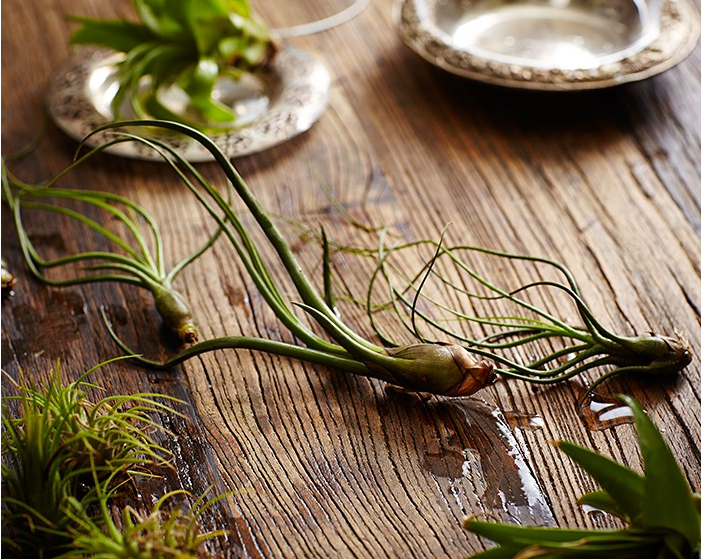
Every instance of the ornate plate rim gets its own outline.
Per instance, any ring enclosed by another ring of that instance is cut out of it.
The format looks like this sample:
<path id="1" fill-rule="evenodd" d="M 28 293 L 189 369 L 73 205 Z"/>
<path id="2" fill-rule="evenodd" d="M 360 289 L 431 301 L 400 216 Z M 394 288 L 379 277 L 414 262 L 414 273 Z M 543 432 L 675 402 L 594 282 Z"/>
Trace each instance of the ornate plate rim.
<path id="1" fill-rule="evenodd" d="M 700 16 L 689 0 L 662 0 L 661 31 L 657 38 L 640 50 L 620 60 L 590 69 L 551 69 L 519 64 L 510 64 L 478 56 L 453 46 L 448 35 L 428 21 L 422 19 L 417 8 L 418 3 L 437 0 L 397 0 L 394 6 L 394 25 L 403 42 L 417 54 L 432 64 L 451 73 L 477 81 L 513 88 L 552 91 L 563 91 L 597 89 L 611 87 L 648 78 L 663 72 L 679 63 L 691 53 L 696 46 L 700 37 Z"/>
<path id="2" fill-rule="evenodd" d="M 249 125 L 208 134 L 229 158 L 252 154 L 278 145 L 310 129 L 324 111 L 328 103 L 331 79 L 327 70 L 321 62 L 309 52 L 284 44 L 269 69 L 264 70 L 272 80 L 277 80 L 280 92 L 265 112 Z M 88 92 L 87 82 L 95 69 L 104 66 L 110 57 L 114 57 L 116 53 L 93 47 L 79 47 L 74 49 L 68 59 L 50 78 L 46 98 L 47 111 L 58 127 L 71 138 L 80 141 L 100 125 L 107 124 L 110 120 L 98 111 Z M 166 139 L 190 162 L 212 161 L 212 155 L 199 144 L 191 139 L 165 135 Z M 105 151 L 114 155 L 135 159 L 160 160 L 160 156 L 148 147 L 136 142 L 127 142 L 109 147 Z M 108 133 L 93 135 L 86 144 L 93 147 L 103 142 L 109 137 Z"/>

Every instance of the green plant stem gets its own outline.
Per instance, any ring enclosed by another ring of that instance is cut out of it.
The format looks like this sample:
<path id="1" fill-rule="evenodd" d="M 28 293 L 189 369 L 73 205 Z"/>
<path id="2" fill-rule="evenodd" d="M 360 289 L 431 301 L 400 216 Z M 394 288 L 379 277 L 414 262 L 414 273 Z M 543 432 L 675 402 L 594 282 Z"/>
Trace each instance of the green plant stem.
<path id="1" fill-rule="evenodd" d="M 324 365 L 359 375 L 369 375 L 370 371 L 364 364 L 353 358 L 278 341 L 261 338 L 244 336 L 224 336 L 194 344 L 163 361 L 156 361 L 140 356 L 132 356 L 135 360 L 151 368 L 162 370 L 169 369 L 198 355 L 224 349 L 240 349 L 257 351 Z M 109 332 L 114 340 L 128 354 L 132 351 L 123 343 L 109 324 L 108 318 L 104 313 L 104 319 L 109 328 Z M 394 378 L 388 375 L 380 375 L 379 379 L 389 382 L 394 382 Z"/>
<path id="2" fill-rule="evenodd" d="M 620 336 L 603 327 L 580 295 L 576 281 L 565 266 L 547 258 L 520 255 L 474 246 L 446 246 L 426 240 L 385 248 L 385 230 L 379 237 L 376 269 L 369 285 L 366 306 L 371 323 L 378 336 L 388 345 L 395 345 L 377 326 L 375 316 L 382 310 L 391 310 L 408 332 L 421 342 L 430 339 L 420 333 L 417 322 L 422 321 L 436 333 L 441 333 L 463 344 L 470 353 L 499 362 L 498 375 L 541 384 L 561 382 L 592 369 L 613 368 L 591 383 L 584 398 L 603 381 L 619 374 L 667 375 L 679 372 L 691 362 L 691 354 L 687 343 L 678 336 L 673 338 L 651 333 L 639 336 Z M 503 289 L 474 270 L 467 261 L 458 256 L 462 251 L 501 260 L 526 262 L 548 267 L 561 275 L 565 283 L 545 280 L 534 281 L 513 290 Z M 531 316 L 474 316 L 458 311 L 423 293 L 424 283 L 432 276 L 444 286 L 472 300 L 489 301 L 511 305 Z M 579 326 L 572 326 L 522 297 L 532 290 L 544 289 L 567 296 L 574 305 L 582 322 Z M 434 247 L 434 256 L 424 262 L 420 270 L 409 278 L 393 263 L 393 257 L 402 251 L 417 250 L 425 246 Z M 453 283 L 433 269 L 441 258 L 447 258 L 456 269 L 483 291 L 472 291 Z M 550 343 L 559 342 L 559 347 L 549 346 L 541 356 L 522 363 L 507 351 L 544 342 Z M 451 321 L 477 325 L 491 331 L 482 336 L 474 338 L 450 326 Z M 373 289 L 380 281 L 386 286 L 388 301 L 382 306 L 373 303 Z M 437 310 L 450 316 L 447 322 L 432 315 Z M 429 308 L 425 311 L 419 307 L 420 300 Z"/>
<path id="3" fill-rule="evenodd" d="M 415 390 L 422 390 L 445 395 L 463 395 L 475 392 L 493 381 L 492 365 L 486 362 L 478 363 L 458 346 L 432 344 L 417 344 L 406 351 L 391 352 L 361 337 L 346 325 L 310 281 L 285 239 L 228 159 L 208 137 L 196 130 L 178 123 L 162 121 L 128 121 L 104 125 L 93 133 L 116 129 L 134 130 L 140 127 L 163 129 L 185 135 L 198 142 L 210 152 L 231 186 L 255 220 L 274 250 L 301 299 L 301 303 L 292 303 L 306 312 L 336 343 L 330 342 L 313 333 L 286 302 L 260 255 L 259 249 L 227 199 L 199 174 L 197 170 L 166 142 L 153 135 L 149 137 L 139 136 L 132 132 L 122 133 L 125 140 L 139 141 L 158 151 L 200 203 L 217 222 L 219 227 L 235 249 L 258 289 L 278 318 L 307 347 L 300 351 L 289 344 L 279 344 L 253 337 L 226 337 L 181 353 L 167 363 L 174 364 L 204 351 L 229 347 L 259 349 L 320 363 L 332 364 L 354 373 L 385 380 Z M 143 357 L 142 363 L 151 366 L 163 366 Z"/>
<path id="4" fill-rule="evenodd" d="M 23 255 L 32 274 L 41 282 L 56 287 L 62 287 L 97 282 L 120 282 L 143 287 L 152 294 L 157 309 L 167 329 L 172 332 L 184 343 L 194 343 L 198 338 L 197 328 L 182 296 L 172 285 L 177 275 L 212 246 L 220 234 L 219 229 L 204 244 L 170 270 L 166 270 L 162 237 L 153 218 L 139 206 L 125 197 L 100 191 L 77 189 L 65 189 L 55 186 L 58 180 L 102 150 L 92 150 L 43 185 L 29 185 L 19 180 L 10 173 L 3 161 L 2 170 L 3 198 L 12 212 Z M 103 237 L 116 250 L 112 251 L 89 251 L 66 255 L 50 260 L 42 258 L 26 230 L 22 214 L 29 211 L 51 213 L 68 218 Z M 126 228 L 128 235 L 123 238 L 80 211 L 61 205 L 42 201 L 47 199 L 82 203 L 105 214 Z M 45 274 L 44 270 L 65 268 L 84 264 L 83 272 L 65 279 L 56 279 Z M 142 232 L 137 220 L 144 223 L 151 243 Z M 154 248 L 154 253 L 149 248 L 150 243 Z"/>

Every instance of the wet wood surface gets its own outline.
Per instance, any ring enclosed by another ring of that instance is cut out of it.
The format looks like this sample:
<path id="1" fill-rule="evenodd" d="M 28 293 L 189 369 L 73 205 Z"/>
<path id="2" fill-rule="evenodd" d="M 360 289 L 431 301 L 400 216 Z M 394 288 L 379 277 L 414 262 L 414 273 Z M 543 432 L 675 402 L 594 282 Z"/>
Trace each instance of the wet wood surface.
<path id="1" fill-rule="evenodd" d="M 449 244 L 469 244 L 557 259 L 571 268 L 592 310 L 614 331 L 626 334 L 681 332 L 691 343 L 695 359 L 680 375 L 664 378 L 617 378 L 599 388 L 598 398 L 626 392 L 640 401 L 664 433 L 694 489 L 700 491 L 700 63 L 698 49 L 679 66 L 653 79 L 609 90 L 563 95 L 500 90 L 449 75 L 416 57 L 395 36 L 389 0 L 374 1 L 356 18 L 331 30 L 289 41 L 316 54 L 332 73 L 329 107 L 310 131 L 278 147 L 236 160 L 236 166 L 268 211 L 277 216 L 308 272 L 318 279 L 321 268 L 320 244 L 291 223 L 325 227 L 336 243 L 374 249 L 378 236 L 355 223 L 392 226 L 402 240 L 437 239 L 445 227 Z M 461 529 L 467 514 L 511 522 L 578 527 L 615 525 L 608 517 L 583 510 L 574 499 L 593 488 L 589 479 L 550 443 L 565 438 L 639 468 L 639 453 L 631 424 L 615 425 L 576 411 L 579 399 L 594 374 L 541 390 L 519 381 L 503 380 L 467 399 L 427 399 L 386 389 L 381 382 L 283 358 L 243 351 L 218 351 L 163 372 L 148 371 L 126 361 L 108 365 L 90 377 L 110 393 L 157 392 L 181 398 L 181 416 L 159 417 L 173 435 L 162 442 L 174 453 L 174 470 L 140 487 L 131 503 L 136 507 L 150 505 L 148 497 L 178 488 L 237 492 L 206 517 L 206 525 L 231 531 L 209 549 L 217 557 L 466 557 L 488 545 Z M 2 368 L 9 374 L 45 379 L 58 359 L 67 380 L 121 352 L 107 336 L 99 310 L 105 308 L 119 334 L 137 350 L 159 358 L 177 349 L 163 332 L 146 295 L 133 286 L 106 284 L 54 289 L 33 281 L 24 264 L 8 212 L 2 208 L 2 255 L 18 279 L 14 295 L 2 302 Z M 131 13 L 130 2 L 4 0 L 2 4 L 2 155 L 25 147 L 40 131 L 47 78 L 68 55 L 69 14 L 108 16 Z M 63 185 L 104 189 L 129 197 L 147 208 L 160 224 L 169 261 L 175 262 L 212 232 L 213 225 L 165 166 L 104 155 L 75 170 Z M 204 339 L 239 334 L 290 340 L 268 310 L 226 242 L 221 242 L 183 273 L 177 283 L 192 306 Z M 364 297 L 372 267 L 367 259 L 342 251 L 332 254 L 342 312 L 355 331 L 376 339 L 364 311 L 355 301 Z M 10 168 L 26 182 L 40 182 L 70 163 L 76 144 L 48 123 L 40 147 Z M 278 1 L 254 4 L 273 28 L 319 19 L 346 6 L 340 1 Z M 70 224 L 45 218 L 27 224 L 37 245 L 55 253 L 89 247 L 93 239 Z M 566 300 L 549 300 L 558 317 L 571 311 Z M 224 182 L 214 164 L 199 166 L 210 179 Z M 405 332 L 390 319 L 386 330 L 404 339 Z M 521 269 L 517 278 L 532 281 Z"/>

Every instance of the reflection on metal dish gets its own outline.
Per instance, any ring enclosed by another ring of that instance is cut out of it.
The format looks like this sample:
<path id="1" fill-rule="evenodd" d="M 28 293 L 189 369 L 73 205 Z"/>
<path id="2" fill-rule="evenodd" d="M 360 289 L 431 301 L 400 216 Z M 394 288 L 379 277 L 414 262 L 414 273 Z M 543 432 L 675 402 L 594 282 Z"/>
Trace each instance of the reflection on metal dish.
<path id="1" fill-rule="evenodd" d="M 222 80 L 217 83 L 213 95 L 232 108 L 238 117 L 237 126 L 214 131 L 208 134 L 229 157 L 246 155 L 275 146 L 309 129 L 320 116 L 327 105 L 330 80 L 328 72 L 320 62 L 307 52 L 290 47 L 283 47 L 278 53 L 271 67 L 252 74 L 246 74 L 239 80 Z M 98 127 L 114 120 L 112 104 L 117 88 L 115 64 L 121 60 L 121 55 L 95 48 L 83 47 L 74 51 L 67 63 L 54 74 L 50 82 L 47 99 L 49 113 L 60 128 L 74 139 L 81 140 Z M 177 149 L 179 153 L 192 162 L 208 161 L 213 158 L 200 144 L 187 138 L 161 132 L 159 137 Z M 113 145 L 105 151 L 118 155 L 140 159 L 160 159 L 159 154 L 136 141 Z M 184 93 L 176 87 L 163 92 L 160 100 L 175 113 L 188 115 L 188 103 Z M 109 137 L 108 133 L 92 136 L 87 144 L 93 146 L 102 143 Z M 131 114 L 127 105 L 120 110 L 127 117 Z"/>
<path id="2" fill-rule="evenodd" d="M 700 16 L 689 0 L 399 0 L 395 8 L 396 26 L 403 41 L 418 54 L 436 66 L 456 74 L 476 80 L 510 87 L 543 90 L 566 90 L 603 88 L 646 78 L 662 72 L 684 59 L 696 46 L 700 33 Z"/>

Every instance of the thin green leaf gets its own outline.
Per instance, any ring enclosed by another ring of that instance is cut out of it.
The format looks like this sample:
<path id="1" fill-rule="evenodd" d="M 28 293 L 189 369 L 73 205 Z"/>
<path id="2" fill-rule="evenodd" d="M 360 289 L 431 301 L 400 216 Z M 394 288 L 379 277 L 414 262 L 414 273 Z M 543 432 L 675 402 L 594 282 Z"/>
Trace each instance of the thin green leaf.
<path id="1" fill-rule="evenodd" d="M 154 34 L 165 40 L 176 40 L 186 35 L 185 18 L 184 16 L 185 0 L 132 0 L 139 17 Z"/>
<path id="2" fill-rule="evenodd" d="M 197 59 L 191 49 L 184 45 L 175 43 L 157 43 L 150 50 L 149 55 L 145 55 L 140 64 L 136 66 L 139 88 L 139 75 L 149 75 L 151 79 L 149 91 L 156 95 L 159 91 L 172 86 L 177 78 L 181 69 L 185 63 L 195 63 Z"/>
<path id="3" fill-rule="evenodd" d="M 579 504 L 594 508 L 616 516 L 627 522 L 628 518 L 624 510 L 622 510 L 616 501 L 604 490 L 595 491 L 587 493 L 578 499 Z"/>
<path id="4" fill-rule="evenodd" d="M 185 18 L 196 43 L 198 52 L 202 54 L 212 52 L 221 38 L 228 33 L 232 27 L 229 17 L 228 7 L 221 0 L 199 0 L 186 3 Z"/>
<path id="5" fill-rule="evenodd" d="M 180 78 L 180 83 L 185 92 L 189 95 L 194 106 L 201 111 L 206 119 L 213 122 L 228 122 L 234 120 L 235 114 L 223 105 L 214 101 L 211 95 L 219 75 L 219 66 L 215 59 L 206 57 L 201 57 L 196 65 L 188 69 Z"/>
<path id="6" fill-rule="evenodd" d="M 474 559 L 534 558 L 575 557 L 590 559 L 608 559 L 653 557 L 656 550 L 662 547 L 661 534 L 647 531 L 627 529 L 621 530 L 573 530 L 560 528 L 528 527 L 467 520 L 465 526 L 471 532 L 499 543 L 499 546 L 475 556 Z"/>
<path id="7" fill-rule="evenodd" d="M 617 530 L 604 530 L 572 529 L 549 527 L 522 526 L 481 521 L 470 518 L 463 523 L 466 529 L 478 535 L 502 544 L 515 544 L 520 541 L 524 545 L 547 542 L 563 542 L 579 540 L 598 533 L 603 537 L 611 537 L 622 532 Z"/>
<path id="8" fill-rule="evenodd" d="M 632 410 L 644 463 L 645 483 L 645 496 L 643 511 L 638 523 L 645 528 L 667 528 L 684 536 L 694 550 L 699 549 L 701 536 L 700 528 L 701 524 L 699 510 L 694 506 L 693 493 L 672 452 L 665 442 L 659 431 L 636 401 L 626 395 L 620 397 Z"/>
<path id="9" fill-rule="evenodd" d="M 329 245 L 326 233 L 322 225 L 321 230 L 322 245 L 323 259 L 323 275 L 324 295 L 324 299 L 329 308 L 335 311 L 335 298 L 332 290 L 331 277 L 331 269 Z"/>
<path id="10" fill-rule="evenodd" d="M 570 457 L 590 475 L 591 475 L 613 500 L 622 512 L 619 516 L 633 520 L 640 515 L 645 497 L 645 481 L 638 473 L 598 453 L 566 441 L 562 441 L 557 446 Z"/>
<path id="11" fill-rule="evenodd" d="M 128 52 L 142 43 L 154 39 L 154 35 L 143 25 L 121 20 L 103 20 L 79 17 L 74 17 L 70 19 L 83 25 L 71 34 L 71 42 L 75 44 L 96 44 L 120 52 Z"/>
<path id="12" fill-rule="evenodd" d="M 590 559 L 640 559 L 653 556 L 662 546 L 660 541 L 655 535 L 647 534 L 628 535 L 625 530 L 624 533 L 614 535 L 609 538 L 602 537 L 599 533 L 575 541 L 559 542 L 546 542 L 535 544 L 526 548 L 525 552 L 518 554 L 518 559 L 522 557 L 576 557 Z"/>
<path id="13" fill-rule="evenodd" d="M 700 559 L 700 546 L 696 550 L 691 547 L 689 543 L 682 534 L 676 533 L 668 533 L 663 538 L 663 547 L 659 559 Z"/>

